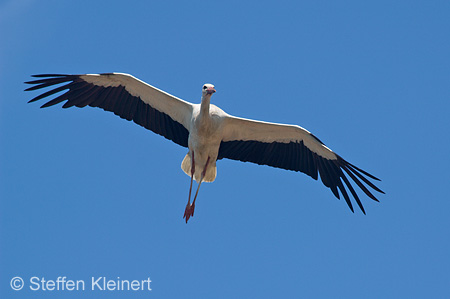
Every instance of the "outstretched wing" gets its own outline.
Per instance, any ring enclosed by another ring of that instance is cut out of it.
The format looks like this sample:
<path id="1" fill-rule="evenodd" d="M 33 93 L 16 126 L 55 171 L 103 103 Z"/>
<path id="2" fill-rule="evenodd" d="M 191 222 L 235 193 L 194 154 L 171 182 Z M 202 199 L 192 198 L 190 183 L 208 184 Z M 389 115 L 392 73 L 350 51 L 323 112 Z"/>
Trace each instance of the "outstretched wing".
<path id="1" fill-rule="evenodd" d="M 66 91 L 42 105 L 41 108 L 51 106 L 67 100 L 62 107 L 66 108 L 74 106 L 82 108 L 86 106 L 97 107 L 110 111 L 127 120 L 132 120 L 136 123 L 184 147 L 188 147 L 189 123 L 192 113 L 192 104 L 175 97 L 144 82 L 128 74 L 114 73 L 106 74 L 66 75 L 35 75 L 38 79 L 24 83 L 35 85 L 25 90 L 29 91 L 49 87 L 54 88 L 28 101 L 33 102 L 53 95 L 59 92 Z"/>
<path id="2" fill-rule="evenodd" d="M 317 181 L 319 173 L 324 185 L 329 188 L 338 199 L 340 198 L 338 188 L 342 194 L 350 209 L 354 211 L 350 198 L 344 186 L 350 191 L 363 213 L 365 213 L 362 203 L 345 173 L 350 177 L 367 196 L 376 201 L 377 199 L 362 182 L 378 192 L 385 193 L 367 179 L 379 180 L 379 179 L 346 161 L 327 147 L 316 137 L 306 130 L 298 126 L 270 123 L 229 116 L 225 117 L 223 137 L 219 150 L 218 159 L 225 158 L 254 163 L 290 170 L 303 172 Z"/>

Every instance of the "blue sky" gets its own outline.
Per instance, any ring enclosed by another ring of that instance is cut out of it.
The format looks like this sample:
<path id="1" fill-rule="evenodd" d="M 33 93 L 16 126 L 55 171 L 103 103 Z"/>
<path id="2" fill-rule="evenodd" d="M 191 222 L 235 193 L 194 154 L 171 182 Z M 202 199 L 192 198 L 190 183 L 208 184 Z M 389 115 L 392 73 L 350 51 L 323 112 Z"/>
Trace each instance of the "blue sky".
<path id="1" fill-rule="evenodd" d="M 0 285 L 0 298 L 181 298 L 332 298 L 425 298 L 450 296 L 449 180 L 450 110 L 450 25 L 448 1 L 215 1 L 143 1 L 136 3 L 113 1 L 93 1 L 1 0 L 0 5 Z M 211 82 L 217 87 L 212 101 L 230 114 L 260 120 L 296 124 L 305 127 L 345 159 L 382 179 L 378 186 L 386 192 L 378 203 L 362 198 L 367 214 L 351 213 L 343 200 L 337 200 L 327 188 L 303 174 L 228 160 L 218 161 L 218 176 L 214 184 L 202 184 L 194 216 L 187 225 L 182 218 L 187 200 L 189 179 L 180 168 L 186 149 L 103 110 L 53 107 L 39 110 L 40 103 L 26 104 L 37 92 L 23 92 L 32 73 L 96 73 L 100 72 L 126 72 L 187 101 L 199 102 L 202 83 Z M 31 291 L 29 279 L 35 277 L 53 280 L 62 277 L 89 282 L 92 277 L 135 280 L 152 279 L 151 291 Z M 10 280 L 20 275 L 26 284 L 20 292 L 11 290 Z"/>

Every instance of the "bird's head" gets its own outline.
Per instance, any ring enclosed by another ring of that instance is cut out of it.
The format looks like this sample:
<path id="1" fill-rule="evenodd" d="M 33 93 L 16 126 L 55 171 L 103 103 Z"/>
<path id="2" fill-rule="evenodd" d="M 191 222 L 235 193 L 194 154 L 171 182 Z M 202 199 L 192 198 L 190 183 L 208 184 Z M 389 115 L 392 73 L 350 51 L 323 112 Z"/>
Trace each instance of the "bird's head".
<path id="1" fill-rule="evenodd" d="M 216 91 L 214 87 L 214 85 L 210 84 L 204 84 L 202 88 L 202 95 L 204 96 L 208 95 L 212 95 Z"/>

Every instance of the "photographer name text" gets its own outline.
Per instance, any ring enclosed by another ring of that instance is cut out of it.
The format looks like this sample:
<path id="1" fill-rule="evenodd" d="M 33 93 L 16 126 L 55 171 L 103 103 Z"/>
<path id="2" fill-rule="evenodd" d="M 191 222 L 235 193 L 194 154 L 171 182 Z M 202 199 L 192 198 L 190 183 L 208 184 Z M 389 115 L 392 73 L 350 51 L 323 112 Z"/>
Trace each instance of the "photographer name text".
<path id="1" fill-rule="evenodd" d="M 93 291 L 151 291 L 151 282 L 150 277 L 140 280 L 134 280 L 122 279 L 119 277 L 113 279 L 102 276 L 98 277 L 92 277 L 87 280 L 81 279 L 70 279 L 65 276 L 60 276 L 55 279 L 50 279 L 34 276 L 29 279 L 27 284 L 21 277 L 15 277 L 11 280 L 10 285 L 13 290 L 19 291 L 26 287 L 33 291 L 84 291 L 88 290 Z"/>

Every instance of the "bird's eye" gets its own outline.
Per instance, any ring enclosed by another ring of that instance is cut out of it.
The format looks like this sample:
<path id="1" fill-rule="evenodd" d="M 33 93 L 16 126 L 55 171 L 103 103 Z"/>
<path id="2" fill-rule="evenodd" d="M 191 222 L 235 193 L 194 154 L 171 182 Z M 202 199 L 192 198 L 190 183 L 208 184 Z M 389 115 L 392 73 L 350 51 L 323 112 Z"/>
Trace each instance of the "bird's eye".
<path id="1" fill-rule="evenodd" d="M 206 84 L 204 87 L 203 85 L 203 89 L 206 90 L 207 88 Z"/>

